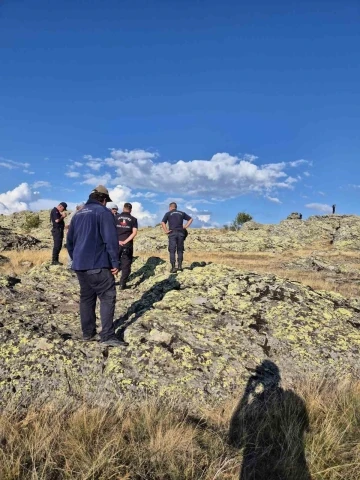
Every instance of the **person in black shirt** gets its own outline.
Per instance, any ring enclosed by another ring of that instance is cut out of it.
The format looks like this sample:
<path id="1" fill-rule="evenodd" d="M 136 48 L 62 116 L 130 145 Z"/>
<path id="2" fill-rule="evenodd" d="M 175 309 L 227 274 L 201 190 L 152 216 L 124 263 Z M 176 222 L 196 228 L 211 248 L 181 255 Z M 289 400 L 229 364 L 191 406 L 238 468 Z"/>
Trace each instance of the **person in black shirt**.
<path id="1" fill-rule="evenodd" d="M 118 235 L 119 245 L 119 257 L 121 273 L 120 284 L 120 290 L 126 289 L 126 283 L 131 272 L 131 266 L 133 258 L 133 239 L 136 237 L 138 229 L 138 223 L 136 218 L 131 215 L 132 207 L 131 203 L 125 203 L 121 214 L 115 214 L 115 218 Z"/>
<path id="2" fill-rule="evenodd" d="M 51 230 L 54 242 L 52 254 L 52 265 L 62 265 L 59 261 L 59 256 L 62 246 L 64 235 L 64 231 L 65 225 L 64 220 L 66 216 L 67 203 L 61 202 L 58 206 L 53 208 L 50 215 L 50 220 L 52 224 L 52 230 Z"/>
<path id="3" fill-rule="evenodd" d="M 184 241 L 187 235 L 187 229 L 193 221 L 192 217 L 191 217 L 184 212 L 177 210 L 177 204 L 173 202 L 169 204 L 169 211 L 164 216 L 161 223 L 164 231 L 168 236 L 169 240 L 169 247 L 168 247 L 170 255 L 171 273 L 175 273 L 177 271 L 175 265 L 175 254 L 177 250 L 178 262 L 178 268 L 181 272 L 182 268 L 184 245 Z M 184 220 L 188 222 L 184 226 L 183 224 Z M 168 224 L 168 227 L 165 225 Z"/>

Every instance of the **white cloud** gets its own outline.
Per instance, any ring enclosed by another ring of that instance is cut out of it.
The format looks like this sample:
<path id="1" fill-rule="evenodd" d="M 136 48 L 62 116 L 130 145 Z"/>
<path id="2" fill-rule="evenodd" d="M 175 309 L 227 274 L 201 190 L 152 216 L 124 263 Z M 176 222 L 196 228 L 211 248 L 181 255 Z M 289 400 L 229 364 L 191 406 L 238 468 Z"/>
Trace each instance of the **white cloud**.
<path id="1" fill-rule="evenodd" d="M 312 166 L 312 162 L 304 159 L 293 161 L 288 164 L 292 167 L 299 167 L 297 166 L 308 164 L 306 165 Z"/>
<path id="2" fill-rule="evenodd" d="M 205 215 L 197 215 L 197 217 L 201 222 L 205 223 L 209 223 L 211 218 L 211 215 L 209 214 Z"/>
<path id="3" fill-rule="evenodd" d="M 67 172 L 64 174 L 70 178 L 76 178 L 80 176 L 80 173 L 75 171 L 71 171 Z"/>
<path id="4" fill-rule="evenodd" d="M 241 158 L 224 153 L 218 153 L 208 160 L 194 160 L 185 162 L 181 160 L 174 163 L 157 161 L 158 154 L 141 150 L 111 150 L 111 157 L 104 160 L 106 165 L 115 169 L 117 176 L 109 181 L 113 184 L 120 183 L 130 185 L 134 189 L 143 189 L 154 190 L 158 192 L 171 192 L 175 195 L 179 194 L 213 196 L 225 198 L 236 197 L 254 192 L 266 194 L 275 188 L 290 188 L 298 180 L 289 176 L 285 171 L 287 164 L 283 162 L 258 166 L 253 163 L 255 158 L 247 156 Z"/>
<path id="5" fill-rule="evenodd" d="M 32 188 L 36 189 L 39 188 L 47 188 L 51 187 L 51 186 L 50 182 L 46 181 L 37 181 L 32 184 Z"/>
<path id="6" fill-rule="evenodd" d="M 79 168 L 83 166 L 83 163 L 79 162 L 74 162 L 73 165 L 75 168 Z"/>
<path id="7" fill-rule="evenodd" d="M 100 158 L 95 158 L 90 155 L 84 155 L 83 159 L 84 158 L 87 161 L 86 164 L 89 168 L 95 171 L 99 171 L 103 164 L 103 160 Z"/>
<path id="8" fill-rule="evenodd" d="M 9 214 L 25 210 L 36 210 L 53 208 L 54 206 L 58 205 L 61 200 L 47 199 L 41 199 L 39 196 L 39 192 L 33 191 L 28 183 L 22 183 L 13 189 L 0 194 L 0 213 L 5 214 Z M 68 202 L 68 209 L 74 209 L 77 204 Z"/>
<path id="9" fill-rule="evenodd" d="M 24 169 L 23 172 L 27 174 L 32 175 L 36 173 L 34 171 L 30 171 L 26 169 Z"/>
<path id="10" fill-rule="evenodd" d="M 18 162 L 0 157 L 0 167 L 3 167 L 12 170 L 12 169 L 25 168 L 25 169 L 29 167 L 31 165 L 28 163 L 24 163 Z"/>
<path id="11" fill-rule="evenodd" d="M 270 201 L 274 203 L 281 204 L 283 203 L 276 197 L 266 196 L 266 198 Z"/>
<path id="12" fill-rule="evenodd" d="M 304 171 L 303 174 L 303 175 L 307 177 L 311 176 L 311 175 L 308 171 Z"/>
<path id="13" fill-rule="evenodd" d="M 133 206 L 132 213 L 139 221 L 139 226 L 153 225 L 156 220 L 156 215 L 151 213 L 144 209 L 143 205 L 139 202 L 133 202 L 132 199 L 133 197 L 131 191 L 127 186 L 118 185 L 114 188 L 109 190 L 110 197 L 118 206 L 121 212 L 122 207 L 125 202 L 131 202 L 132 206 Z"/>
<path id="14" fill-rule="evenodd" d="M 322 196 L 326 196 L 326 194 L 324 192 L 320 191 L 317 193 Z"/>
<path id="15" fill-rule="evenodd" d="M 139 192 L 135 194 L 134 193 L 133 198 L 138 198 L 142 197 L 147 199 L 151 199 L 157 196 L 157 194 L 153 192 L 149 192 L 143 193 Z"/>
<path id="16" fill-rule="evenodd" d="M 112 177 L 109 173 L 105 173 L 102 175 L 98 176 L 94 174 L 89 173 L 83 175 L 84 181 L 81 183 L 91 185 L 95 188 L 98 185 L 105 185 L 111 182 Z"/>
<path id="17" fill-rule="evenodd" d="M 319 211 L 323 213 L 330 213 L 332 212 L 332 208 L 330 205 L 318 203 L 308 203 L 310 204 L 306 204 L 305 207 L 311 209 Z"/>

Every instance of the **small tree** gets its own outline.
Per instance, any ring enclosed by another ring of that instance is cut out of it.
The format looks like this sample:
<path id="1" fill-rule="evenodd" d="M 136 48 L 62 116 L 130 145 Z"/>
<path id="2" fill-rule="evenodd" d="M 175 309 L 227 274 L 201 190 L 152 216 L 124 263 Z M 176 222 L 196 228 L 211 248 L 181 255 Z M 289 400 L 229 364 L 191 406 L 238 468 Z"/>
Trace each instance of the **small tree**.
<path id="1" fill-rule="evenodd" d="M 246 213 L 247 212 L 239 212 L 236 216 L 233 222 L 231 230 L 239 230 L 242 226 L 245 223 L 252 220 L 252 216 L 251 215 Z"/>

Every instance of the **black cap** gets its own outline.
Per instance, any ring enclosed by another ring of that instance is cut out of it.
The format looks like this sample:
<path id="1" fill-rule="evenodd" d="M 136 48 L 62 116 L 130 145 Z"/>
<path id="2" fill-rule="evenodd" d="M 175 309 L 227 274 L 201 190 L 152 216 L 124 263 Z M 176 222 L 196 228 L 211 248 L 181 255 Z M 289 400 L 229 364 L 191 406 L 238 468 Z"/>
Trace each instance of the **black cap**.
<path id="1" fill-rule="evenodd" d="M 63 206 L 65 211 L 67 210 L 67 203 L 65 202 L 60 202 L 59 206 L 60 205 Z"/>

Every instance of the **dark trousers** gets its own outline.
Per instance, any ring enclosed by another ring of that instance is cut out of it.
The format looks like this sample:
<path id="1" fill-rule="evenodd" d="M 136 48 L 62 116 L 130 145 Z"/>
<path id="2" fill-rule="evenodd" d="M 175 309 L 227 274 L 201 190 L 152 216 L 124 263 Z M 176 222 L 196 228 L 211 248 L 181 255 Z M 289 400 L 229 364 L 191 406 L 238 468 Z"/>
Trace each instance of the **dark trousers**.
<path id="1" fill-rule="evenodd" d="M 54 245 L 53 243 L 52 260 L 53 262 L 58 261 L 59 261 L 59 256 L 62 246 L 64 235 L 64 229 L 58 228 L 52 228 L 52 233 L 53 239 Z"/>
<path id="2" fill-rule="evenodd" d="M 97 297 L 100 301 L 100 312 L 102 328 L 101 335 L 101 340 L 103 341 L 115 336 L 115 331 L 113 322 L 115 310 L 116 294 L 114 277 L 110 270 L 104 268 L 85 271 L 76 271 L 80 286 L 80 313 L 81 325 L 83 336 L 91 336 L 96 334 L 96 316 L 95 311 Z"/>
<path id="3" fill-rule="evenodd" d="M 120 268 L 121 272 L 120 285 L 121 285 L 125 286 L 129 276 L 130 276 L 133 257 L 133 245 L 128 244 L 124 246 L 119 246 L 119 256 Z"/>
<path id="4" fill-rule="evenodd" d="M 170 255 L 170 263 L 174 265 L 176 260 L 175 255 L 177 251 L 178 263 L 182 263 L 183 259 L 184 246 L 185 234 L 185 230 L 173 230 L 168 236 L 169 244 L 168 248 Z"/>

